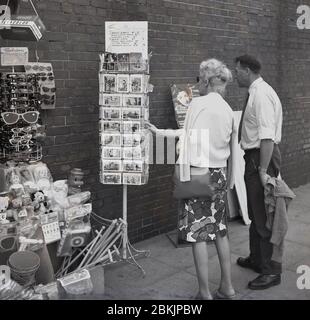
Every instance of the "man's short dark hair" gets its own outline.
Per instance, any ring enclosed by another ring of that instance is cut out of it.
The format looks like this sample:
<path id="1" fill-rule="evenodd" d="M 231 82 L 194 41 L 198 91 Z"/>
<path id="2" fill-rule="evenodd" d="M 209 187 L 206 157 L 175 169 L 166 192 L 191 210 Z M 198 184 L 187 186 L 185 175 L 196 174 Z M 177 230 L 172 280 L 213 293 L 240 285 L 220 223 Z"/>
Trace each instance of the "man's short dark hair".
<path id="1" fill-rule="evenodd" d="M 235 61 L 236 63 L 240 62 L 240 65 L 244 68 L 248 68 L 252 71 L 257 74 L 259 73 L 261 69 L 261 65 L 259 61 L 254 57 L 246 54 L 247 55 L 243 55 L 236 58 Z"/>

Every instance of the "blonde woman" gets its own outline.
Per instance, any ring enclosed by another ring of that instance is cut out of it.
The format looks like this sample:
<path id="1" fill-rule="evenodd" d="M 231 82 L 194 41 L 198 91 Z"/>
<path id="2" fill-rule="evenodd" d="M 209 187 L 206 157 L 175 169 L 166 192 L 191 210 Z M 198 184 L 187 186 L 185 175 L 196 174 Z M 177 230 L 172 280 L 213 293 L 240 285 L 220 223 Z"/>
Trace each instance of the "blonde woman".
<path id="1" fill-rule="evenodd" d="M 200 63 L 199 78 L 199 87 L 200 97 L 194 98 L 189 106 L 185 121 L 184 129 L 172 130 L 161 130 L 149 123 L 146 127 L 155 134 L 179 137 L 179 157 L 177 162 L 180 166 L 180 181 L 185 182 L 190 180 L 191 175 L 194 171 L 209 170 L 211 177 L 211 183 L 215 190 L 214 197 L 193 198 L 182 201 L 182 209 L 179 214 L 179 229 L 183 240 L 191 242 L 198 281 L 199 291 L 196 298 L 201 299 L 231 299 L 235 297 L 235 293 L 231 279 L 231 269 L 230 248 L 227 233 L 225 202 L 226 189 L 231 183 L 231 167 L 232 134 L 237 132 L 234 125 L 232 109 L 224 99 L 227 84 L 232 80 L 231 71 L 221 62 L 215 59 L 210 59 Z M 208 254 L 207 241 L 215 241 L 221 269 L 221 281 L 218 289 L 213 296 L 209 290 L 208 276 Z"/>

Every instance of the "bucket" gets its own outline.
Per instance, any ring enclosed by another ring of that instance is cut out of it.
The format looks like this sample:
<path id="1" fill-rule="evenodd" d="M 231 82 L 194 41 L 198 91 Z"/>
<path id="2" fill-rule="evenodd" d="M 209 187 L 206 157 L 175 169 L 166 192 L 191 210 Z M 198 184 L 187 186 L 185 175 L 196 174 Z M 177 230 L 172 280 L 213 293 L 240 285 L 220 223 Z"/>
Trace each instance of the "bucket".
<path id="1" fill-rule="evenodd" d="M 35 276 L 36 272 L 39 268 L 40 264 L 40 260 L 39 256 L 35 253 L 31 251 L 21 251 L 13 253 L 8 260 L 8 265 L 11 269 L 11 277 L 19 284 L 23 286 L 32 285 L 35 281 Z"/>

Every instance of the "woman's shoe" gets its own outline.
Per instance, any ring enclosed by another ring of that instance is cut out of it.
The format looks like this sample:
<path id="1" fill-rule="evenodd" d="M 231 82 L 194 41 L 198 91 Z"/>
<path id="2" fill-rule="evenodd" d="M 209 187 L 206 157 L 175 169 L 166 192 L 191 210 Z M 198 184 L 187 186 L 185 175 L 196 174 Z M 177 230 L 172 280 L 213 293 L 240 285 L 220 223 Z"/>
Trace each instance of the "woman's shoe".
<path id="1" fill-rule="evenodd" d="M 231 300 L 235 298 L 236 296 L 236 294 L 231 295 L 227 295 L 222 293 L 218 290 L 214 293 L 213 298 L 215 300 Z"/>

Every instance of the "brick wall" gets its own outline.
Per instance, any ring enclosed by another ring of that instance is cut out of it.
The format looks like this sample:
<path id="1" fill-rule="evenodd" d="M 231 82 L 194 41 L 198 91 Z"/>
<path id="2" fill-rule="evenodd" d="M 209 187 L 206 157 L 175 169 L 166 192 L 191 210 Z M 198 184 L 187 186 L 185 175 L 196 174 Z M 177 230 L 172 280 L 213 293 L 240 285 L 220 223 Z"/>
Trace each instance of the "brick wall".
<path id="1" fill-rule="evenodd" d="M 151 64 L 151 81 L 155 88 L 151 96 L 150 118 L 153 123 L 162 128 L 176 128 L 169 86 L 173 83 L 193 82 L 196 78 L 200 61 L 208 57 L 216 57 L 223 60 L 232 68 L 234 56 L 248 52 L 257 56 L 264 63 L 263 76 L 280 94 L 283 102 L 285 119 L 283 148 L 284 154 L 284 177 L 293 186 L 309 181 L 309 152 L 310 146 L 309 119 L 309 84 L 306 80 L 309 63 L 307 56 L 310 44 L 309 31 L 299 32 L 295 27 L 297 0 L 282 1 L 278 0 L 233 0 L 229 1 L 205 0 L 76 0 L 36 0 L 36 6 L 48 30 L 43 39 L 37 43 L 1 40 L 1 46 L 28 46 L 30 50 L 30 60 L 34 61 L 36 49 L 42 62 L 52 62 L 55 71 L 57 90 L 57 109 L 44 112 L 44 120 L 48 127 L 48 137 L 44 150 L 45 158 L 55 179 L 65 178 L 70 168 L 79 167 L 87 172 L 87 187 L 93 192 L 93 203 L 97 213 L 107 218 L 118 217 L 122 215 L 122 186 L 102 186 L 98 180 L 98 76 L 99 52 L 104 51 L 104 22 L 111 20 L 149 20 L 149 50 L 153 52 Z M 129 236 L 133 242 L 176 228 L 176 208 L 172 196 L 171 178 L 173 165 L 151 165 L 149 185 L 128 188 L 128 210 Z M 246 93 L 234 84 L 229 88 L 228 100 L 234 110 L 240 110 Z"/>
<path id="2" fill-rule="evenodd" d="M 284 103 L 284 119 L 282 148 L 283 152 L 283 169 L 285 178 L 289 181 L 291 185 L 295 186 L 307 183 L 310 179 L 310 83 L 309 79 L 310 61 L 309 55 L 310 49 L 310 30 L 299 30 L 296 26 L 296 21 L 298 16 L 296 12 L 297 7 L 302 4 L 310 6 L 310 0 L 289 0 L 281 2 L 282 17 L 281 24 L 281 42 L 280 46 L 281 62 L 280 74 L 281 82 L 281 97 Z"/>

